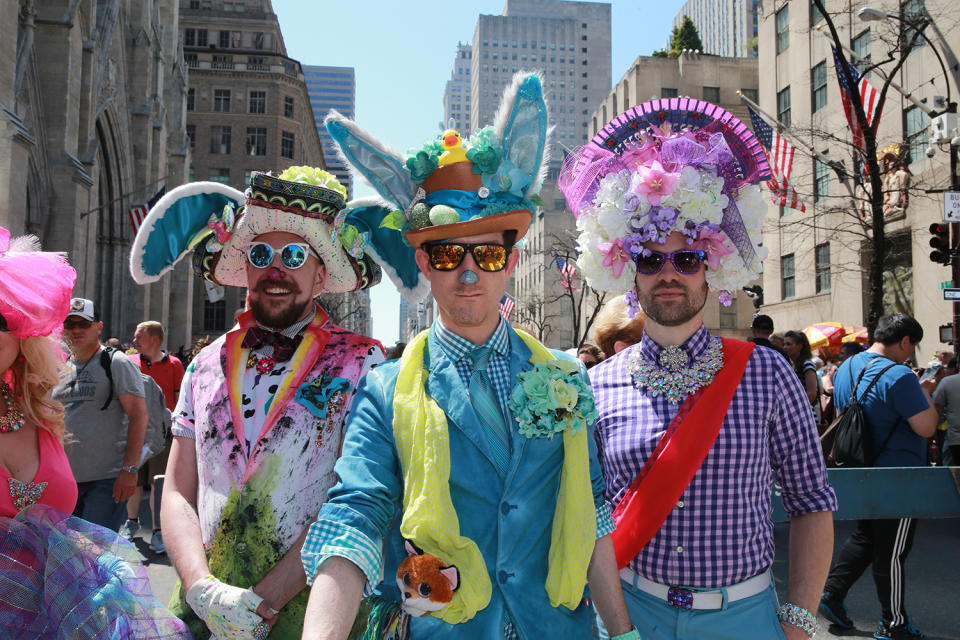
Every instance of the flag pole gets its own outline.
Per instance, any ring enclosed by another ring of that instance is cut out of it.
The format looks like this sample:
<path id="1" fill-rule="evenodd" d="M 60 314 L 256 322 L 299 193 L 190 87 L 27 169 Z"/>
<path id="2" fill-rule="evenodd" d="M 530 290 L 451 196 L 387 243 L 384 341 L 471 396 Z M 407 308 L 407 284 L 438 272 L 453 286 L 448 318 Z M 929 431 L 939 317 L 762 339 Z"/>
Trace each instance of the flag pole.
<path id="1" fill-rule="evenodd" d="M 889 78 L 879 66 L 871 67 L 870 71 L 876 71 L 887 84 L 918 108 L 924 112 L 929 117 L 935 117 L 936 113 L 929 107 L 914 96 L 912 92 L 908 91 L 894 81 Z M 869 61 L 865 60 L 853 50 L 846 45 L 840 44 L 840 48 L 846 53 L 851 56 L 851 62 L 869 63 Z M 815 29 L 822 34 L 831 44 L 836 45 L 830 37 L 824 30 L 823 25 L 819 25 Z"/>
<path id="2" fill-rule="evenodd" d="M 737 90 L 737 95 L 753 109 L 768 119 L 774 122 L 781 132 L 788 136 L 795 144 L 808 154 L 830 167 L 837 173 L 851 198 L 857 199 L 847 180 L 848 175 L 846 170 L 842 164 L 835 160 L 831 159 L 797 137 L 797 135 L 788 127 L 765 111 L 756 103 L 744 95 L 741 90 Z"/>

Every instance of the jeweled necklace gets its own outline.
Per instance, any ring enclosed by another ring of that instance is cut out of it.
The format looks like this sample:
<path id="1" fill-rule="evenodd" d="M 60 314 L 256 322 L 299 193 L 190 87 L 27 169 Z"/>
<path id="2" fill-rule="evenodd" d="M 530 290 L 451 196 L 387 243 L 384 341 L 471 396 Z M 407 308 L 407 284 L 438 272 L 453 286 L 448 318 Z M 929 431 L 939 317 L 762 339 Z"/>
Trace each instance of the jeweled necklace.
<path id="1" fill-rule="evenodd" d="M 723 352 L 721 339 L 714 337 L 705 352 L 692 366 L 688 367 L 688 355 L 681 347 L 674 345 L 663 348 L 658 358 L 659 364 L 648 360 L 644 357 L 639 344 L 634 346 L 628 360 L 628 369 L 631 374 L 634 386 L 641 391 L 645 389 L 654 397 L 664 395 L 669 403 L 676 404 L 712 382 L 716 374 L 723 366 Z"/>
<path id="2" fill-rule="evenodd" d="M 0 385 L 0 393 L 7 407 L 6 411 L 0 418 L 0 433 L 15 432 L 20 430 L 24 424 L 25 418 L 23 411 L 16 402 L 11 387 L 3 381 Z"/>

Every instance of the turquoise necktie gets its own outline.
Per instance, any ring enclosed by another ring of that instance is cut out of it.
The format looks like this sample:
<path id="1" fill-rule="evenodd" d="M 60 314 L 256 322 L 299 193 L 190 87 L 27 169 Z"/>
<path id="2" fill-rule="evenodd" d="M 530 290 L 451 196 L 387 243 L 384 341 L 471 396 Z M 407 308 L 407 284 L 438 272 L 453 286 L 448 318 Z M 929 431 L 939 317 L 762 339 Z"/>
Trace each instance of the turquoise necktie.
<path id="1" fill-rule="evenodd" d="M 498 470 L 501 475 L 505 474 L 509 464 L 510 454 L 510 446 L 508 434 L 503 414 L 495 391 L 486 370 L 492 351 L 489 347 L 480 347 L 471 352 L 469 356 L 473 363 L 473 368 L 469 385 L 469 392 L 472 405 L 480 420 L 488 426 L 487 436 Z"/>

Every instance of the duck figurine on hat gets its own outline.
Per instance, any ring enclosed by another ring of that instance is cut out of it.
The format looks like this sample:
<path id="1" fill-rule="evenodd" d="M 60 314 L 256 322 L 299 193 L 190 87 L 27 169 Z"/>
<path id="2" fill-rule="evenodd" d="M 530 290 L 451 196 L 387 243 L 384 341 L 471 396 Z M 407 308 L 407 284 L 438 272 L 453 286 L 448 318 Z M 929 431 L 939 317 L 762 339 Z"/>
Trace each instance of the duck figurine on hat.
<path id="1" fill-rule="evenodd" d="M 482 127 L 465 140 L 451 127 L 418 149 L 412 149 L 405 155 L 389 148 L 355 123 L 334 111 L 326 118 L 326 128 L 339 147 L 344 161 L 370 184 L 379 195 L 350 201 L 334 222 L 334 235 L 345 233 L 362 239 L 366 251 L 388 274 L 402 294 L 414 303 L 427 295 L 430 285 L 421 275 L 414 260 L 414 251 L 426 242 L 515 229 L 518 241 L 525 235 L 540 202 L 538 194 L 545 175 L 547 163 L 548 114 L 538 73 L 519 72 L 505 91 L 493 126 Z"/>

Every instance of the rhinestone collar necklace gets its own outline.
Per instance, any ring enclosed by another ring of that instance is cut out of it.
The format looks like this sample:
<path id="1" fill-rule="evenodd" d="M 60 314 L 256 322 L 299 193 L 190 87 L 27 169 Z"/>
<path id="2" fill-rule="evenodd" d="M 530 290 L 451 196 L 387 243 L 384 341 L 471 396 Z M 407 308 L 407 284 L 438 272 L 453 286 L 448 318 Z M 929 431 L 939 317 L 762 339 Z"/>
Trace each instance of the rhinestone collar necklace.
<path id="1" fill-rule="evenodd" d="M 647 390 L 653 398 L 664 394 L 669 403 L 678 404 L 688 396 L 711 383 L 715 375 L 723 366 L 723 352 L 721 339 L 713 336 L 706 351 L 692 366 L 688 366 L 689 358 L 687 354 L 681 347 L 674 345 L 663 348 L 658 358 L 659 363 L 648 360 L 642 353 L 640 344 L 634 345 L 628 358 L 628 367 L 635 387 L 641 391 Z"/>

